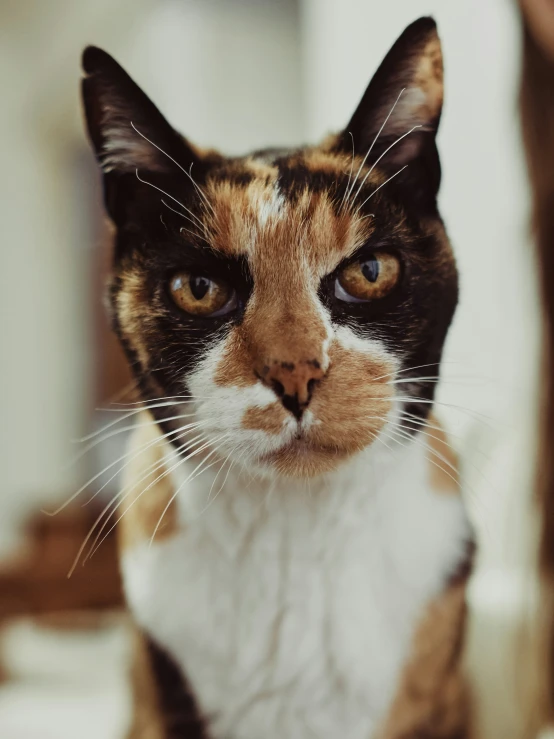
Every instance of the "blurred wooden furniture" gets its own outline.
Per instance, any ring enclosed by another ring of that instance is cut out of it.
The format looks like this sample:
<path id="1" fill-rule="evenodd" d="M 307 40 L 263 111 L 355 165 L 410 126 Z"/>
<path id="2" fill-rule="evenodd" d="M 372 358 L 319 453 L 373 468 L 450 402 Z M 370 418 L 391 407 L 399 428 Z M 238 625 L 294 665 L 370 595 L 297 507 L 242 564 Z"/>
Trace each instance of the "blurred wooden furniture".
<path id="1" fill-rule="evenodd" d="M 116 550 L 116 531 L 112 532 L 84 567 L 79 564 L 69 580 L 68 574 L 79 549 L 99 513 L 98 507 L 85 507 L 70 507 L 53 518 L 39 513 L 31 527 L 28 552 L 18 561 L 0 568 L 0 620 L 20 615 L 34 615 L 57 612 L 71 612 L 108 609 L 122 606 L 123 602 Z"/>

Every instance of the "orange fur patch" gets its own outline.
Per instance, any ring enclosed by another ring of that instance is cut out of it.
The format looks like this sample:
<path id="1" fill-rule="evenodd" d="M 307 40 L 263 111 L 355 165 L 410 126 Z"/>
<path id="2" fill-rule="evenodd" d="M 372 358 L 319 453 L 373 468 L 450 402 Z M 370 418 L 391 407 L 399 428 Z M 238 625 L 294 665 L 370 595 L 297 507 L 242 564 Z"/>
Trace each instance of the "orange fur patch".
<path id="1" fill-rule="evenodd" d="M 467 736 L 469 700 L 461 663 L 461 656 L 466 612 L 465 593 L 465 582 L 450 587 L 429 606 L 416 632 L 411 653 L 400 680 L 400 686 L 379 739 L 404 739 L 421 736 L 427 739 L 450 739 L 457 737 Z"/>
<path id="2" fill-rule="evenodd" d="M 266 433 L 277 435 L 283 430 L 283 425 L 289 416 L 288 412 L 285 410 L 280 402 L 277 401 L 266 407 L 252 407 L 247 409 L 243 417 L 241 426 L 245 429 L 266 431 Z"/>

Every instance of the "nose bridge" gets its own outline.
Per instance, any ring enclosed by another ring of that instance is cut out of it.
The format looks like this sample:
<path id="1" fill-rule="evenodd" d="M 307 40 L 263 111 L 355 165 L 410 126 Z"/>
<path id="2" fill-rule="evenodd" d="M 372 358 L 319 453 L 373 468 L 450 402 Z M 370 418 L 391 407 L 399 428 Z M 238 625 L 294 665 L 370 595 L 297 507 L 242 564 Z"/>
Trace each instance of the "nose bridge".
<path id="1" fill-rule="evenodd" d="M 326 350 L 327 328 L 324 316 L 314 296 L 307 285 L 291 281 L 288 285 L 274 284 L 270 290 L 263 291 L 255 296 L 255 309 L 252 313 L 251 320 L 252 355 L 256 374 L 283 399 L 283 404 L 298 417 L 309 402 L 315 384 L 324 376 L 328 366 L 328 358 Z"/>

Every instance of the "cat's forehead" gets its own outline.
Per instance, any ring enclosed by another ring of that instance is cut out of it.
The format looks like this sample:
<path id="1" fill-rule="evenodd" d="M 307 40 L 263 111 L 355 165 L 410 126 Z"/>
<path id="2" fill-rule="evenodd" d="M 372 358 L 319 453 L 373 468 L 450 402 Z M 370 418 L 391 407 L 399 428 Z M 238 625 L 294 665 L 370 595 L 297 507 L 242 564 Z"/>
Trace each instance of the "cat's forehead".
<path id="1" fill-rule="evenodd" d="M 268 151 L 231 161 L 211 174 L 206 183 L 206 193 L 209 204 L 207 213 L 215 248 L 227 254 L 244 255 L 254 261 L 270 256 L 283 258 L 302 259 L 313 267 L 318 267 L 325 271 L 357 249 L 368 239 L 374 229 L 373 218 L 353 207 L 349 197 L 349 187 L 353 183 L 356 172 L 351 158 L 317 149 L 309 149 L 286 154 L 282 152 Z M 375 171 L 372 181 L 366 184 L 379 181 L 379 174 Z"/>

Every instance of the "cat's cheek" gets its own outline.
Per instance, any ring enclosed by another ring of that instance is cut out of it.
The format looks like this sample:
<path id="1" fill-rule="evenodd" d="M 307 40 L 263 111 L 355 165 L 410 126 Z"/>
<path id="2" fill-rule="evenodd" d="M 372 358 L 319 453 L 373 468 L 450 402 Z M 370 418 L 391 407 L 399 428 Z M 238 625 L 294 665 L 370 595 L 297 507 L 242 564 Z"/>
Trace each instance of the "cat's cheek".
<path id="1" fill-rule="evenodd" d="M 375 442 L 380 432 L 388 422 L 394 405 L 394 377 L 399 365 L 399 360 L 384 348 L 380 342 L 361 338 L 348 328 L 342 327 L 337 330 L 335 339 L 330 348 L 330 369 L 314 397 L 311 410 L 318 423 L 314 425 L 311 435 L 320 444 L 328 444 L 332 441 L 349 456 Z"/>

